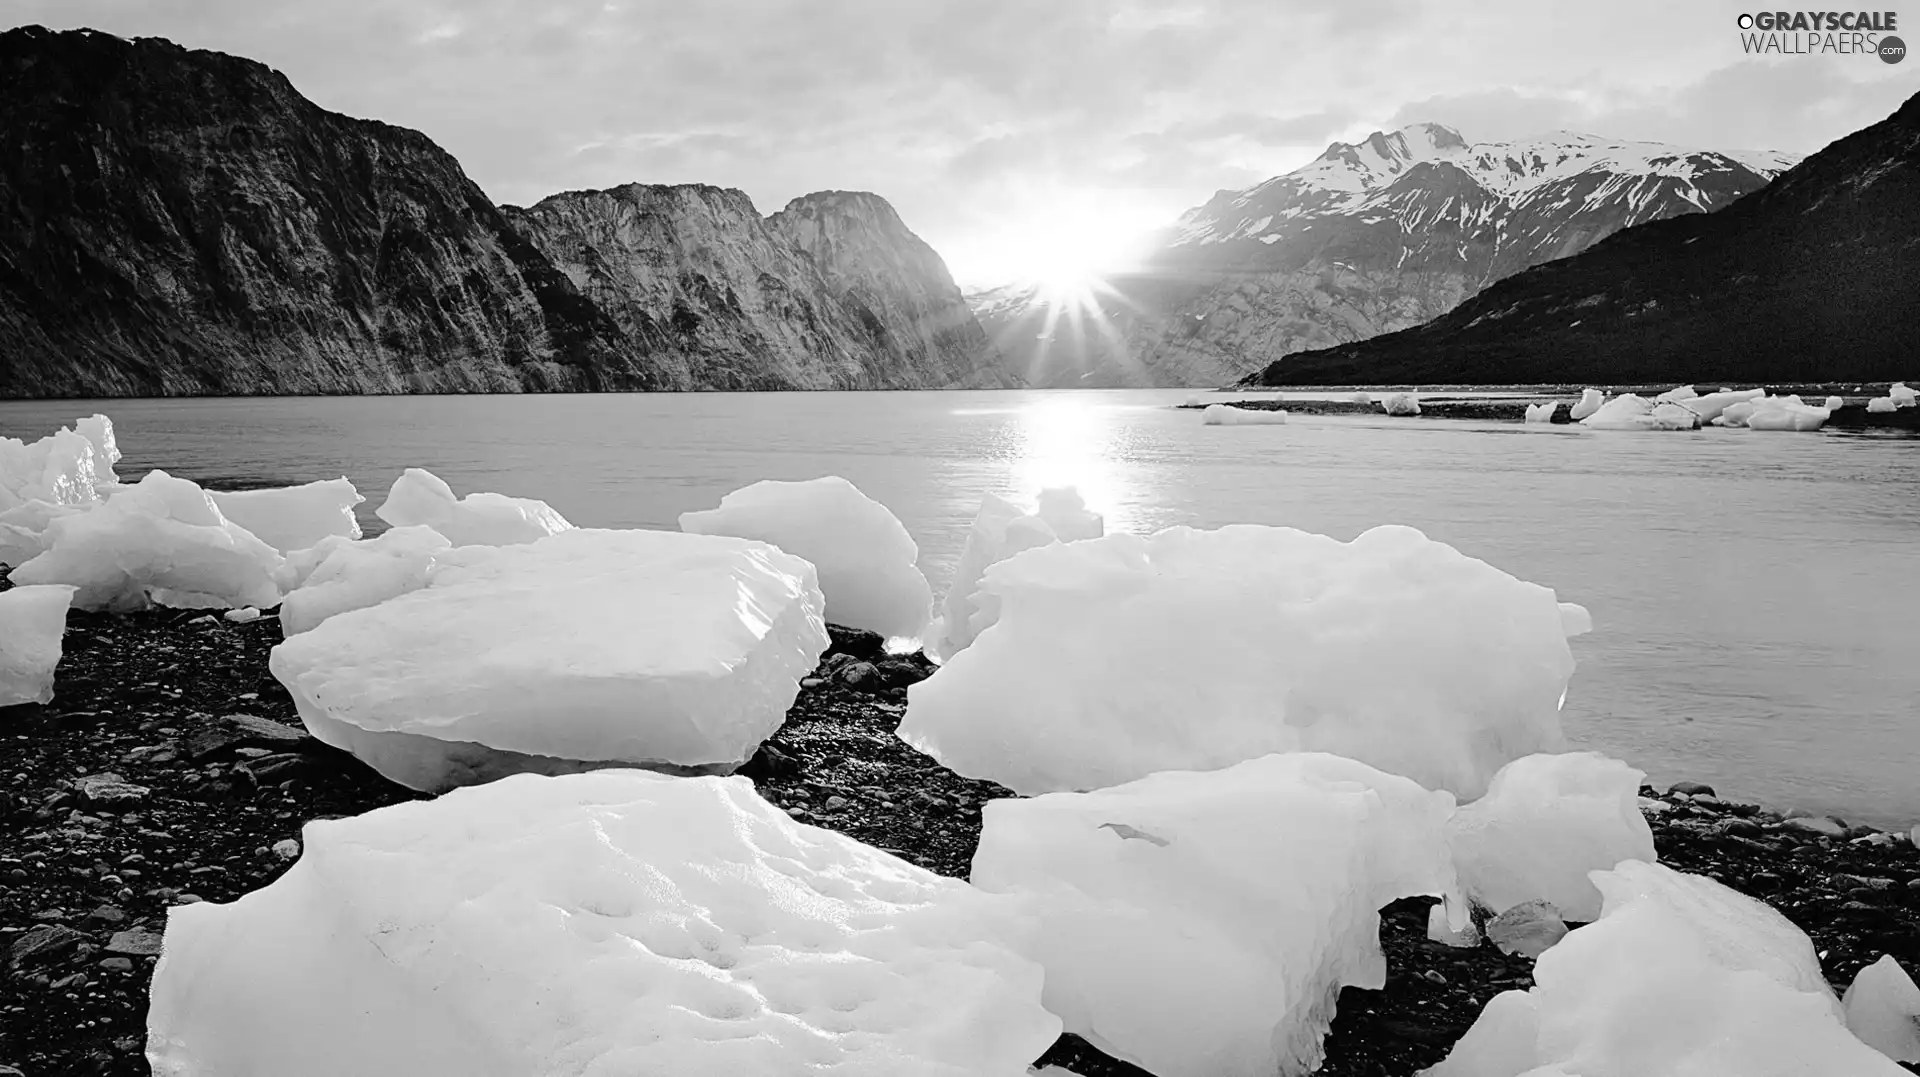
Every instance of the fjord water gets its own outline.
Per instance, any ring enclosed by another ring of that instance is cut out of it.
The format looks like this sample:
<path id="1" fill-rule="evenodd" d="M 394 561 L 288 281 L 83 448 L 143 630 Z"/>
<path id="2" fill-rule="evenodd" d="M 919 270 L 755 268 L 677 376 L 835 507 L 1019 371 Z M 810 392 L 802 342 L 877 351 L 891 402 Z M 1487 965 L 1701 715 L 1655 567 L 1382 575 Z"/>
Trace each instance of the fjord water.
<path id="1" fill-rule="evenodd" d="M 923 569 L 942 593 L 984 492 L 1028 499 L 1043 485 L 1076 484 L 1113 531 L 1251 523 L 1294 526 L 1346 539 L 1375 524 L 1404 523 L 1592 610 L 1596 631 L 1572 642 L 1579 665 L 1564 710 L 1570 737 L 1648 769 L 1652 781 L 1707 780 L 1723 794 L 1903 828 L 1920 819 L 1920 496 L 1913 485 L 1920 439 L 1847 433 L 1606 432 L 1463 421 L 1298 416 L 1287 426 L 1203 427 L 1197 413 L 1172 409 L 1187 391 L 1112 391 L 473 396 L 0 402 L 0 435 L 33 439 L 94 410 L 115 419 L 127 478 L 157 466 L 214 487 L 291 483 L 347 474 L 368 497 L 364 520 L 404 466 L 428 467 L 461 491 L 484 490 L 543 498 L 580 526 L 675 528 L 679 512 L 710 507 L 728 490 L 758 479 L 843 475 L 895 511 L 921 545 Z"/>

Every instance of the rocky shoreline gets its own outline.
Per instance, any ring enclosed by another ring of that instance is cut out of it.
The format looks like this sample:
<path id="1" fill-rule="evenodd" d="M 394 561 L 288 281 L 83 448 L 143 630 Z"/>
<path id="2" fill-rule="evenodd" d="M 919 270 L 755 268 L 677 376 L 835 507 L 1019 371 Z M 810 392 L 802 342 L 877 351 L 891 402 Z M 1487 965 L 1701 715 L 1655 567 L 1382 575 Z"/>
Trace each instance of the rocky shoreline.
<path id="1" fill-rule="evenodd" d="M 1481 397 L 1461 397 L 1444 394 L 1420 395 L 1420 418 L 1512 422 L 1522 422 L 1526 406 L 1554 402 L 1567 405 L 1556 409 L 1550 422 L 1554 425 L 1573 425 L 1568 409 L 1580 396 L 1548 392 L 1492 399 Z M 1315 400 L 1264 398 L 1221 399 L 1175 405 L 1178 410 L 1200 410 L 1217 403 L 1247 410 L 1286 411 L 1291 415 L 1366 415 L 1385 417 L 1379 400 L 1388 394 L 1371 389 L 1377 400 L 1367 403 L 1338 399 Z M 1831 429 L 1920 431 L 1920 408 L 1907 408 L 1891 413 L 1868 413 L 1862 397 L 1834 411 L 1825 426 Z M 1810 397 L 1830 395 L 1819 389 L 1782 390 L 1780 396 L 1798 392 Z"/>
<path id="2" fill-rule="evenodd" d="M 159 610 L 134 615 L 70 614 L 53 704 L 0 709 L 0 734 L 8 741 L 0 792 L 0 1077 L 142 1074 L 147 988 L 169 905 L 202 900 L 228 901 L 273 882 L 297 857 L 304 822 L 364 812 L 416 796 L 303 733 L 288 696 L 267 671 L 267 654 L 281 637 L 276 617 L 239 625 L 199 612 Z M 833 647 L 791 708 L 784 726 L 743 770 L 769 799 L 802 821 L 834 829 L 944 875 L 965 876 L 979 832 L 981 804 L 1010 792 L 954 774 L 894 737 L 908 686 L 932 671 L 922 656 L 884 657 L 877 636 L 835 630 Z M 1792 819 L 1684 784 L 1643 801 L 1663 863 L 1714 878 L 1771 903 L 1810 934 L 1836 990 L 1884 952 L 1920 970 L 1920 854 L 1907 839 L 1823 818 Z M 1531 961 L 1492 948 L 1453 949 L 1425 939 L 1427 901 L 1410 899 L 1384 911 L 1382 937 L 1390 970 L 1384 991 L 1345 991 L 1321 1073 L 1330 1077 L 1407 1077 L 1441 1059 L 1495 992 L 1530 985 Z M 1066 1036 L 1043 1058 L 1087 1077 L 1142 1074 Z"/>

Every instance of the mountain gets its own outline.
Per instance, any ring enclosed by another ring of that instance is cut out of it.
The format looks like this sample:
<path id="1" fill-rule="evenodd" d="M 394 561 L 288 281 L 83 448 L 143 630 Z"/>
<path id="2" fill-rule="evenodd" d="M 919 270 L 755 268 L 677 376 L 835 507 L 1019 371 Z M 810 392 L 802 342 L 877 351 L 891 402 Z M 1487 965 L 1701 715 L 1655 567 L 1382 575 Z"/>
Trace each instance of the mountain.
<path id="1" fill-rule="evenodd" d="M 1889 118 L 1834 143 L 1790 169 L 1763 190 L 1713 214 L 1677 217 L 1622 232 L 1578 254 L 1508 277 L 1432 323 L 1362 342 L 1281 358 L 1250 379 L 1269 384 L 1417 383 L 1864 382 L 1912 376 L 1920 366 L 1913 344 L 1920 334 L 1920 154 L 1920 94 Z"/>
<path id="2" fill-rule="evenodd" d="M 495 206 L 446 151 L 418 132 L 329 112 L 304 99 L 282 74 L 248 60 L 154 40 L 26 27 L 0 37 L 0 268 L 0 397 L 237 394 L 650 390 L 716 388 L 899 388 L 1005 384 L 998 359 L 939 260 L 876 195 L 808 195 L 769 220 L 737 190 L 638 187 L 559 195 L 527 210 Z"/>
<path id="3" fill-rule="evenodd" d="M 1773 153 L 1731 154 L 1562 132 L 1517 142 L 1469 144 L 1456 130 L 1436 124 L 1418 124 L 1352 144 L 1336 143 L 1303 168 L 1244 190 L 1223 192 L 1182 216 L 1137 270 L 1116 278 L 1080 313 L 1096 328 L 1075 334 L 1061 298 L 1005 289 L 972 297 L 977 315 L 1016 368 L 1047 384 L 1221 384 L 1282 355 L 1418 325 L 1444 313 L 1494 282 L 1543 262 L 1573 254 L 1622 229 L 1669 217 L 1717 209 L 1764 185 L 1793 161 Z"/>
<path id="4" fill-rule="evenodd" d="M 516 230 L 558 267 L 568 280 L 630 334 L 664 333 L 668 342 L 654 353 L 672 386 L 739 390 L 1000 387 L 1008 383 L 1001 363 L 937 255 L 905 227 L 889 204 L 875 195 L 831 192 L 803 196 L 770 218 L 762 218 L 744 192 L 701 185 L 629 185 L 608 190 L 568 192 L 551 196 L 529 208 L 502 207 Z"/>

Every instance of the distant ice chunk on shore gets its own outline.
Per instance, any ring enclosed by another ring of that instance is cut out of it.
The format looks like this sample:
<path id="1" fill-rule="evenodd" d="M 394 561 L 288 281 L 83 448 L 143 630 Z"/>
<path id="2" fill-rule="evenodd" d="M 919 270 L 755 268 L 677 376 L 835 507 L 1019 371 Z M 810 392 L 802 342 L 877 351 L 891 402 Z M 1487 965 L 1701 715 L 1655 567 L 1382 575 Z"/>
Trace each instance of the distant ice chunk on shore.
<path id="1" fill-rule="evenodd" d="M 1023 924 L 1012 901 L 933 874 L 835 832 L 794 822 L 739 778 L 665 778 L 633 770 L 555 777 L 520 776 L 444 797 L 306 825 L 300 859 L 274 883 L 230 903 L 174 906 L 153 980 L 146 1052 L 156 1077 L 482 1077 L 639 1074 L 773 1077 L 1018 1077 L 1058 1037 L 1061 1022 L 1041 1007 L 1042 970 L 1022 952 Z"/>
<path id="2" fill-rule="evenodd" d="M 283 553 L 311 548 L 327 537 L 358 539 L 362 533 L 353 508 L 365 500 L 349 480 L 343 477 L 293 486 L 241 491 L 206 491 L 225 517 Z"/>
<path id="3" fill-rule="evenodd" d="M 438 557 L 452 547 L 448 539 L 428 526 L 416 525 L 393 528 L 372 539 L 357 541 L 339 536 L 324 540 L 308 550 L 297 552 L 287 559 L 293 575 L 279 615 L 284 635 L 289 637 L 309 630 L 335 614 L 371 606 L 426 586 Z"/>
<path id="4" fill-rule="evenodd" d="M 1287 423 L 1288 413 L 1282 410 L 1247 409 L 1219 403 L 1206 406 L 1203 412 L 1203 425 L 1283 425 Z"/>
<path id="5" fill-rule="evenodd" d="M 1588 388 L 1583 391 L 1582 397 L 1570 407 L 1570 419 L 1576 422 L 1581 422 L 1599 410 L 1606 400 L 1606 396 L 1599 389 Z"/>
<path id="6" fill-rule="evenodd" d="M 1896 382 L 1890 386 L 1888 396 L 1898 408 L 1912 407 L 1920 404 L 1920 392 L 1908 386 L 1903 382 Z"/>
<path id="7" fill-rule="evenodd" d="M 1630 392 L 1608 400 L 1580 422 L 1589 428 L 1603 430 L 1695 430 L 1701 424 L 1698 415 L 1682 403 L 1656 403 Z"/>
<path id="8" fill-rule="evenodd" d="M 1533 899 L 1551 902 L 1569 921 L 1584 922 L 1598 918 L 1602 897 L 1589 878 L 1589 872 L 1610 869 L 1624 860 L 1656 861 L 1651 829 L 1638 806 L 1638 790 L 1645 773 L 1594 752 L 1531 755 L 1509 762 L 1495 775 L 1485 795 L 1459 809 L 1448 828 L 1461 885 L 1473 901 L 1496 914 Z"/>
<path id="9" fill-rule="evenodd" d="M 107 501 L 51 519 L 45 535 L 46 550 L 12 571 L 15 584 L 70 584 L 77 588 L 72 604 L 78 609 L 127 611 L 156 604 L 185 608 L 272 607 L 282 596 L 276 580 L 284 561 L 279 552 L 224 517 L 207 493 L 194 483 L 154 469 L 137 484 L 119 487 Z"/>
<path id="10" fill-rule="evenodd" d="M 1703 877 L 1631 860 L 1592 876 L 1604 900 L 1599 920 L 1573 931 L 1536 960 L 1533 989 L 1496 995 L 1444 1062 L 1424 1072 L 1425 1077 L 1540 1077 L 1550 1074 L 1579 1075 L 1797 1077 L 1813 1074 L 1859 1077 L 1899 1077 L 1905 1071 L 1849 1033 L 1807 935 L 1772 908 Z"/>
<path id="11" fill-rule="evenodd" d="M 1700 395 L 1693 385 L 1682 385 L 1657 395 L 1654 399 L 1656 403 L 1679 403 L 1693 400 Z"/>
<path id="12" fill-rule="evenodd" d="M 1871 414 L 1890 414 L 1898 410 L 1898 403 L 1891 397 L 1870 398 L 1866 405 L 1866 411 Z"/>
<path id="13" fill-rule="evenodd" d="M 1744 426 L 1756 431 L 1777 431 L 1806 432 L 1819 430 L 1831 416 L 1827 409 L 1807 405 L 1796 395 L 1785 397 L 1765 397 L 1753 401 L 1754 410 L 1746 416 Z"/>
<path id="14" fill-rule="evenodd" d="M 1845 401 L 1843 397 L 1836 395 L 1831 395 L 1826 398 L 1822 406 L 1831 413 L 1845 407 Z"/>
<path id="15" fill-rule="evenodd" d="M 557 773 L 620 764 L 708 772 L 737 768 L 776 729 L 828 642 L 813 565 L 758 541 L 671 532 L 574 529 L 526 545 L 463 547 L 438 554 L 423 588 L 331 616 L 275 647 L 268 666 L 293 697 L 304 724 L 318 739 L 357 755 L 388 779 L 434 793 L 516 772 Z"/>
<path id="16" fill-rule="evenodd" d="M 1146 538 L 1126 534 L 1026 550 L 987 569 L 981 588 L 1000 603 L 997 621 L 932 677 L 913 686 L 899 736 L 962 774 L 1000 782 L 1021 793 L 1101 788 L 1165 769 L 1213 769 L 1274 752 L 1327 751 L 1470 798 L 1479 795 L 1501 765 L 1527 754 L 1560 750 L 1559 706 L 1574 667 L 1567 634 L 1588 620 L 1561 607 L 1552 590 L 1519 580 L 1406 527 L 1376 527 L 1348 543 L 1288 528 L 1238 524 L 1213 531 L 1176 527 Z"/>
<path id="17" fill-rule="evenodd" d="M 1883 955 L 1878 961 L 1860 970 L 1844 994 L 1842 1001 L 1847 1027 L 1867 1045 L 1896 1061 L 1920 1062 L 1920 989 L 1892 955 Z"/>
<path id="18" fill-rule="evenodd" d="M 680 514 L 680 528 L 689 534 L 722 535 L 764 541 L 815 564 L 830 623 L 865 629 L 887 637 L 918 638 L 927 626 L 933 604 L 930 585 L 917 567 L 918 546 L 894 514 L 843 477 L 830 476 L 798 482 L 760 481 L 724 495 L 718 508 Z"/>
<path id="19" fill-rule="evenodd" d="M 937 617 L 928 635 L 927 653 L 944 661 L 967 646 L 998 618 L 999 598 L 980 587 L 988 568 L 1028 548 L 1100 537 L 1104 534 L 1104 517 L 1088 510 L 1075 487 L 1042 489 L 1036 510 L 1030 514 L 994 494 L 985 495 Z"/>
<path id="20" fill-rule="evenodd" d="M 500 546 L 530 542 L 571 529 L 573 525 L 543 501 L 480 491 L 456 498 L 448 484 L 425 469 L 409 468 L 395 482 L 375 515 L 393 527 L 426 525 L 441 533 L 455 546 Z"/>
<path id="21" fill-rule="evenodd" d="M 1558 402 L 1548 402 L 1536 405 L 1526 405 L 1524 422 L 1530 424 L 1550 424 L 1554 415 L 1558 408 Z"/>
<path id="22" fill-rule="evenodd" d="M 1765 389 L 1756 388 L 1747 390 L 1725 390 L 1684 400 L 1680 403 L 1698 417 L 1701 424 L 1709 424 L 1729 408 L 1753 401 L 1765 395 Z"/>
<path id="23" fill-rule="evenodd" d="M 1454 798 L 1348 759 L 1322 754 L 1270 755 L 1211 772 L 1162 772 L 1111 789 L 988 802 L 970 878 L 985 891 L 1023 895 L 1038 918 L 1037 953 L 1046 969 L 1045 1003 L 1073 1031 L 1102 1050 L 1165 1077 L 1265 1077 L 1308 1074 L 1323 1059 L 1322 1045 L 1342 986 L 1378 989 L 1386 980 L 1376 910 L 1398 898 L 1455 890 L 1443 832 Z"/>
<path id="24" fill-rule="evenodd" d="M 48 703 L 53 697 L 55 670 L 62 655 L 63 631 L 75 588 L 65 585 L 16 586 L 0 594 L 0 707 L 29 703 Z"/>
<path id="25" fill-rule="evenodd" d="M 1419 400 L 1416 394 L 1404 392 L 1389 395 L 1381 402 L 1386 415 L 1393 416 L 1417 416 L 1421 414 Z"/>

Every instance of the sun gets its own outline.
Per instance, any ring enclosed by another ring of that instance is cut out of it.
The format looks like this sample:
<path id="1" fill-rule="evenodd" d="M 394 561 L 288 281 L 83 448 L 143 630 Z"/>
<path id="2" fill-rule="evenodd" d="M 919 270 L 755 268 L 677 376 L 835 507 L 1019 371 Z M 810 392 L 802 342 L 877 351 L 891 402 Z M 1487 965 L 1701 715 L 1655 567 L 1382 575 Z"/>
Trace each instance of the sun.
<path id="1" fill-rule="evenodd" d="M 1026 272 L 1027 278 L 1041 300 L 1054 304 L 1089 305 L 1105 283 L 1105 273 L 1098 257 L 1086 249 L 1065 244 L 1051 248 L 1037 248 L 1028 255 Z"/>

